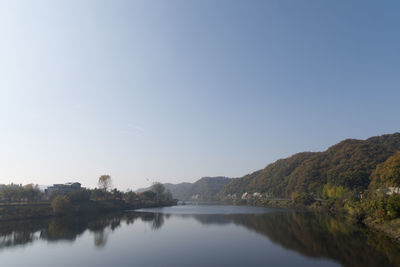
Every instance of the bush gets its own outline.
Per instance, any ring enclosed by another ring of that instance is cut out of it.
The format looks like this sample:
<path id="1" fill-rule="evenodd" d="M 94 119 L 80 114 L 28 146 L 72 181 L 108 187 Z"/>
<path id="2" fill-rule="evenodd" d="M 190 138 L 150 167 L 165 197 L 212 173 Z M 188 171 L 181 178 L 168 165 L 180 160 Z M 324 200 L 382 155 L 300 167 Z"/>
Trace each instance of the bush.
<path id="1" fill-rule="evenodd" d="M 59 215 L 63 215 L 67 214 L 71 211 L 71 207 L 72 209 L 71 203 L 68 197 L 64 195 L 58 195 L 52 200 L 51 205 L 54 214 Z"/>
<path id="2" fill-rule="evenodd" d="M 400 195 L 398 194 L 393 194 L 388 198 L 386 206 L 387 214 L 390 219 L 394 219 L 399 217 L 400 215 Z"/>
<path id="3" fill-rule="evenodd" d="M 302 192 L 304 193 L 301 193 L 296 196 L 294 196 L 294 199 L 293 199 L 296 204 L 299 204 L 307 206 L 312 204 L 315 200 L 312 195 Z"/>
<path id="4" fill-rule="evenodd" d="M 141 195 L 143 196 L 145 200 L 154 200 L 156 197 L 156 193 L 152 191 L 148 190 L 149 191 L 144 191 Z"/>
<path id="5" fill-rule="evenodd" d="M 69 193 L 68 192 L 68 197 L 71 202 L 73 203 L 77 203 L 88 202 L 90 199 L 90 191 L 85 189 L 79 189 L 81 190 L 76 190 Z"/>

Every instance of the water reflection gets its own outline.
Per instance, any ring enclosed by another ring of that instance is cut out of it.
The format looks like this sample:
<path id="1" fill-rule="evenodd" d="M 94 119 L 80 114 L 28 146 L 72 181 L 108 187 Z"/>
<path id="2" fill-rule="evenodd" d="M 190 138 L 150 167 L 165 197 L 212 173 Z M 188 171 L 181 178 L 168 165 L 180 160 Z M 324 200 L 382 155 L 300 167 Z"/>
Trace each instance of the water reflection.
<path id="1" fill-rule="evenodd" d="M 182 219 L 195 220 L 204 225 L 226 225 L 233 224 L 261 234 L 273 242 L 289 250 L 298 252 L 305 256 L 315 258 L 326 258 L 339 262 L 344 266 L 400 266 L 400 249 L 392 241 L 380 234 L 371 232 L 361 227 L 350 226 L 328 216 L 309 213 L 281 212 L 262 214 L 168 214 L 144 212 L 128 212 L 92 218 L 80 218 L 37 220 L 0 223 L 0 251 L 10 247 L 21 246 L 40 240 L 46 240 L 50 242 L 57 242 L 62 241 L 73 242 L 81 235 L 87 231 L 93 235 L 93 245 L 103 249 L 112 233 L 122 226 L 133 227 L 136 220 L 140 220 L 148 224 L 153 231 L 159 231 L 171 217 L 178 217 Z"/>

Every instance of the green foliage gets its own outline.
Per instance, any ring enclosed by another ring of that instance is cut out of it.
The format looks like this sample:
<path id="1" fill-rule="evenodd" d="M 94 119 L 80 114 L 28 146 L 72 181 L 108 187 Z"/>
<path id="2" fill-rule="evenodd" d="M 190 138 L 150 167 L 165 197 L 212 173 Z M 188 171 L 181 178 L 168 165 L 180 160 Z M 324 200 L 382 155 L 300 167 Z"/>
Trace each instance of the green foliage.
<path id="1" fill-rule="evenodd" d="M 125 202 L 130 203 L 128 204 L 133 204 L 136 200 L 137 196 L 135 192 L 131 191 L 129 191 L 125 193 L 123 197 Z"/>
<path id="2" fill-rule="evenodd" d="M 92 190 L 91 189 L 90 195 L 91 193 L 90 198 L 94 200 L 99 200 L 106 199 L 107 192 L 101 189 L 96 188 Z"/>
<path id="3" fill-rule="evenodd" d="M 28 184 L 24 186 L 20 185 L 12 184 L 8 185 L 1 185 L 0 188 L 0 200 L 7 202 L 27 202 L 40 201 L 44 197 L 42 192 L 39 189 L 38 185 Z"/>
<path id="4" fill-rule="evenodd" d="M 172 194 L 170 190 L 166 190 L 163 195 L 163 201 L 167 202 L 171 202 L 174 201 L 173 195 Z"/>
<path id="5" fill-rule="evenodd" d="M 158 182 L 157 182 L 152 185 L 152 190 L 155 194 L 155 198 L 157 202 L 161 201 L 162 197 L 163 194 L 165 190 L 165 186 Z"/>
<path id="6" fill-rule="evenodd" d="M 139 195 L 143 198 L 141 199 L 148 200 L 155 200 L 156 196 L 156 193 L 150 190 L 146 190 L 148 191 L 145 191 Z"/>
<path id="7" fill-rule="evenodd" d="M 383 163 L 379 164 L 374 171 L 371 176 L 371 181 L 370 188 L 372 191 L 379 188 L 392 187 L 400 187 L 400 151 L 397 151 L 394 155 L 389 158 Z"/>
<path id="8" fill-rule="evenodd" d="M 295 204 L 298 204 L 306 206 L 310 205 L 315 202 L 315 199 L 311 196 L 313 195 L 303 192 L 295 195 L 294 194 L 293 200 Z"/>
<path id="9" fill-rule="evenodd" d="M 68 214 L 71 210 L 72 206 L 70 201 L 68 197 L 64 195 L 58 195 L 53 199 L 51 203 L 51 207 L 54 213 L 55 214 L 59 215 L 63 215 Z"/>
<path id="10" fill-rule="evenodd" d="M 240 178 L 235 179 L 222 189 L 221 197 L 225 196 L 228 194 L 242 194 L 245 192 L 268 192 L 272 196 L 281 196 L 285 195 L 284 191 L 287 181 L 284 180 L 299 166 L 306 160 L 315 155 L 317 153 L 305 152 L 296 154 L 288 158 L 279 160 L 263 169 L 252 173 Z"/>
<path id="11" fill-rule="evenodd" d="M 343 208 L 344 210 L 350 217 L 351 218 L 355 220 L 355 222 L 360 223 L 365 219 L 367 215 L 365 210 L 361 204 L 361 202 L 346 200 L 344 202 Z"/>
<path id="12" fill-rule="evenodd" d="M 389 218 L 392 219 L 399 218 L 400 216 L 400 195 L 398 194 L 394 194 L 389 197 L 386 204 L 386 212 Z"/>
<path id="13" fill-rule="evenodd" d="M 347 198 L 348 199 L 352 197 L 353 195 L 353 193 L 347 188 L 343 186 L 337 186 L 330 184 L 332 183 L 328 183 L 324 185 L 322 189 L 322 196 L 328 198 L 334 199 L 338 198 L 343 199 Z"/>
<path id="14" fill-rule="evenodd" d="M 148 207 L 160 206 L 171 205 L 176 205 L 177 201 L 173 197 L 170 191 L 171 190 L 165 190 L 165 186 L 163 184 L 159 183 L 154 183 L 150 190 L 148 190 L 136 194 L 132 192 L 129 192 L 125 194 L 131 203 L 131 200 L 132 202 L 137 204 Z"/>
<path id="15" fill-rule="evenodd" d="M 395 219 L 400 217 L 400 194 L 394 194 L 389 196 L 385 195 L 378 195 L 376 194 L 366 199 L 364 199 L 357 204 L 361 213 L 366 217 L 372 218 L 375 222 L 382 222 L 382 221 Z M 346 207 L 347 211 L 351 210 L 347 207 Z"/>
<path id="16" fill-rule="evenodd" d="M 269 165 L 264 169 L 245 176 L 241 178 L 234 179 L 221 190 L 221 197 L 234 193 L 241 194 L 245 192 L 266 192 L 275 197 L 289 198 L 293 192 L 308 192 L 316 197 L 326 197 L 327 193 L 332 189 L 336 189 L 336 193 L 328 193 L 337 197 L 342 197 L 346 196 L 351 192 L 359 192 L 368 188 L 370 181 L 370 175 L 375 170 L 376 166 L 389 158 L 395 151 L 400 150 L 400 132 L 395 134 L 373 137 L 366 140 L 359 140 L 351 139 L 345 140 L 331 147 L 327 151 L 316 153 L 300 153 L 288 158 L 279 160 Z M 395 177 L 393 170 L 390 181 L 394 181 Z M 324 190 L 324 188 L 325 184 L 330 184 Z"/>
<path id="17" fill-rule="evenodd" d="M 111 192 L 112 199 L 122 200 L 123 198 L 123 193 L 117 189 L 115 187 Z"/>
<path id="18" fill-rule="evenodd" d="M 84 189 L 78 189 L 80 190 L 75 190 L 67 194 L 67 195 L 69 199 L 72 203 L 77 203 L 88 202 L 90 199 L 91 194 L 90 190 Z"/>

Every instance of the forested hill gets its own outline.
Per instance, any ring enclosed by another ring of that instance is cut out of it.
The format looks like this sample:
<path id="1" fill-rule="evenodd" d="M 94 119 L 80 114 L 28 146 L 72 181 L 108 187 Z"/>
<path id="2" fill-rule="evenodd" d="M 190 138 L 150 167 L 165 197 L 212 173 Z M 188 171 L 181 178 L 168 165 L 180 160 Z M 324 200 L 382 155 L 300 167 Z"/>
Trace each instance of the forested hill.
<path id="1" fill-rule="evenodd" d="M 281 159 L 269 165 L 265 168 L 243 177 L 234 179 L 222 189 L 219 195 L 222 198 L 230 194 L 241 194 L 245 192 L 253 192 L 268 193 L 274 197 L 291 197 L 293 193 L 297 193 L 306 192 L 318 197 L 323 195 L 325 190 L 329 189 L 330 187 L 341 188 L 355 192 L 367 189 L 370 183 L 371 175 L 377 165 L 385 161 L 400 149 L 400 133 L 396 133 L 370 138 L 366 140 L 347 139 L 331 147 L 323 152 L 309 152 L 299 153 L 285 159 Z"/>
<path id="2" fill-rule="evenodd" d="M 222 188 L 229 183 L 233 179 L 225 177 L 204 177 L 193 183 L 182 183 L 176 184 L 166 183 L 164 184 L 165 188 L 171 192 L 174 198 L 181 200 L 190 200 L 209 201 L 213 201 L 218 199 L 217 195 L 218 195 Z M 146 188 L 144 189 L 139 189 L 138 192 L 141 192 L 146 190 L 150 190 L 150 188 Z"/>

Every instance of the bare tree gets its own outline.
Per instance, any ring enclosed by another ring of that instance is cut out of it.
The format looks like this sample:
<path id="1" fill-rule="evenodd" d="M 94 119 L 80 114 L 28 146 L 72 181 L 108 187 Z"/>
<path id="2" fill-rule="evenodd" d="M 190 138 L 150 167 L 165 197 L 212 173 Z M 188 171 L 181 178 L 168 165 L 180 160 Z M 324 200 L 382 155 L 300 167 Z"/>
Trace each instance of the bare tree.
<path id="1" fill-rule="evenodd" d="M 99 177 L 98 184 L 100 188 L 104 191 L 108 191 L 112 186 L 112 179 L 110 175 L 103 175 Z"/>

